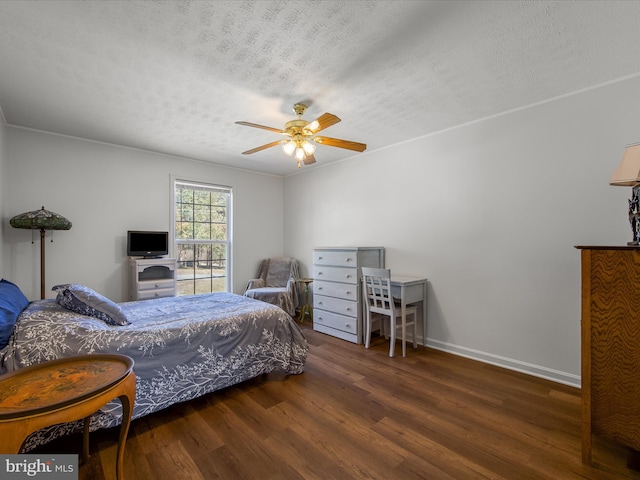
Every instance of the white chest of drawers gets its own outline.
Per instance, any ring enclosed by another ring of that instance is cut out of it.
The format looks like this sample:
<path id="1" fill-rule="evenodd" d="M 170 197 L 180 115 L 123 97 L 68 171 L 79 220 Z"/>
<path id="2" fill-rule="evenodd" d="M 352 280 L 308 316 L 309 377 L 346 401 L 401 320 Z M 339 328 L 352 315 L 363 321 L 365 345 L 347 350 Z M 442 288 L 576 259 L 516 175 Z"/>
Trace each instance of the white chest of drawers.
<path id="1" fill-rule="evenodd" d="M 385 251 L 383 247 L 316 247 L 313 252 L 313 293 L 314 302 L 313 329 L 355 343 L 362 343 L 363 338 L 361 292 L 360 280 L 362 267 L 384 268 L 385 261 L 384 257 Z"/>

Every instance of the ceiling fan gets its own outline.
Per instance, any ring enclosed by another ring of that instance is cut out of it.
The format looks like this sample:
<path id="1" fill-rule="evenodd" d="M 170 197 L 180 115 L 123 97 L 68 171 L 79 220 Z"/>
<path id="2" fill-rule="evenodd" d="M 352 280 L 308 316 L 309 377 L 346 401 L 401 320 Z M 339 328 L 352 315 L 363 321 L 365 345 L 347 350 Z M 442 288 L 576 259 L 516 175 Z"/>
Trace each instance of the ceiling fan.
<path id="1" fill-rule="evenodd" d="M 237 121 L 236 124 L 268 130 L 278 133 L 289 138 L 283 140 L 279 140 L 242 152 L 246 156 L 277 145 L 281 145 L 284 152 L 290 156 L 295 155 L 299 169 L 302 161 L 306 166 L 316 162 L 314 155 L 316 147 L 312 142 L 322 145 L 342 148 L 360 152 L 366 150 L 366 144 L 322 136 L 316 136 L 317 133 L 341 121 L 340 118 L 330 113 L 325 113 L 313 121 L 309 122 L 301 118 L 307 108 L 306 104 L 298 103 L 293 106 L 293 110 L 299 118 L 286 123 L 284 129 L 280 129 L 243 121 Z"/>

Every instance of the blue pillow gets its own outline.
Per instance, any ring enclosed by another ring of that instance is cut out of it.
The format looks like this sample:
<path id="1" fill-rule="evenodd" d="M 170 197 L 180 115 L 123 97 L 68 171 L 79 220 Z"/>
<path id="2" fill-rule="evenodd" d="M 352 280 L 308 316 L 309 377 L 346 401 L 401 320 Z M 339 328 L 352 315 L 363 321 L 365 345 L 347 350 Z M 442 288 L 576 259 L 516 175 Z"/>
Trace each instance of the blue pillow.
<path id="1" fill-rule="evenodd" d="M 19 315 L 24 309 L 28 305 L 29 301 L 16 285 L 2 278 L 0 281 L 0 349 L 7 345 L 17 319 Z"/>
<path id="2" fill-rule="evenodd" d="M 51 289 L 57 293 L 56 302 L 63 307 L 80 314 L 91 316 L 100 319 L 113 326 L 124 326 L 130 324 L 121 309 L 116 303 L 94 291 L 88 287 L 76 284 L 66 284 L 55 286 Z"/>

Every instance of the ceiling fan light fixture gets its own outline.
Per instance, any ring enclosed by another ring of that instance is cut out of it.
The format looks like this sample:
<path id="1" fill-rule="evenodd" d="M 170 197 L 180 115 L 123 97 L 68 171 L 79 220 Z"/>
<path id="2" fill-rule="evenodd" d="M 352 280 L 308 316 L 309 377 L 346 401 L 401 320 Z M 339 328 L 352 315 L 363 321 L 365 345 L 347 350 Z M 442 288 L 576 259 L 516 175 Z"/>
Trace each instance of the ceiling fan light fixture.
<path id="1" fill-rule="evenodd" d="M 306 151 L 302 148 L 299 147 L 295 149 L 295 156 L 298 161 L 300 161 L 304 159 L 306 155 L 305 152 Z"/>
<path id="2" fill-rule="evenodd" d="M 314 132 L 319 129 L 320 125 L 318 121 L 316 120 L 311 121 L 305 128 L 311 131 Z"/>
<path id="3" fill-rule="evenodd" d="M 285 154 L 291 157 L 296 149 L 296 143 L 292 140 L 291 140 L 284 142 L 282 145 L 282 149 Z"/>

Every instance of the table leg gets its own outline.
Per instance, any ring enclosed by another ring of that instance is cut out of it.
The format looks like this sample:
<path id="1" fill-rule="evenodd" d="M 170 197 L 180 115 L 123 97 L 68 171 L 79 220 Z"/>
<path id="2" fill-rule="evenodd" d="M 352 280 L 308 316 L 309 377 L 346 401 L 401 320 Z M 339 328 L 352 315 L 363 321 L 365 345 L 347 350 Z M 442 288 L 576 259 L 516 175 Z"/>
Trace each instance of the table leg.
<path id="1" fill-rule="evenodd" d="M 406 287 L 402 286 L 401 289 L 401 303 L 402 337 L 402 351 L 403 357 L 406 357 Z"/>
<path id="2" fill-rule="evenodd" d="M 90 456 L 89 449 L 89 438 L 90 422 L 91 416 L 84 417 L 83 434 L 82 462 L 87 462 Z"/>
<path id="3" fill-rule="evenodd" d="M 123 386 L 125 393 L 118 397 L 122 404 L 123 414 L 119 437 L 117 452 L 116 469 L 116 476 L 117 480 L 124 480 L 123 459 L 124 461 L 124 448 L 129 428 L 131 421 L 132 411 L 135 399 L 136 381 L 135 375 L 132 370 L 123 383 Z"/>
<path id="4" fill-rule="evenodd" d="M 427 282 L 425 281 L 423 285 L 422 307 L 423 319 L 423 347 L 426 347 L 427 331 Z"/>
<path id="5" fill-rule="evenodd" d="M 305 303 L 301 308 L 299 318 L 300 323 L 303 323 L 307 313 L 313 322 L 313 310 L 309 303 L 309 288 L 307 283 L 305 283 L 305 289 L 304 293 Z"/>
<path id="6" fill-rule="evenodd" d="M 395 319 L 393 315 L 390 318 L 390 345 L 389 356 L 394 358 L 395 352 L 396 330 L 397 323 L 396 322 L 396 317 Z"/>
<path id="7" fill-rule="evenodd" d="M 299 319 L 300 323 L 303 323 L 306 315 L 307 304 L 303 305 L 300 312 Z"/>
<path id="8" fill-rule="evenodd" d="M 26 437 L 32 432 L 23 431 L 17 423 L 18 422 L 4 422 L 0 424 L 0 454 L 18 454 Z"/>

